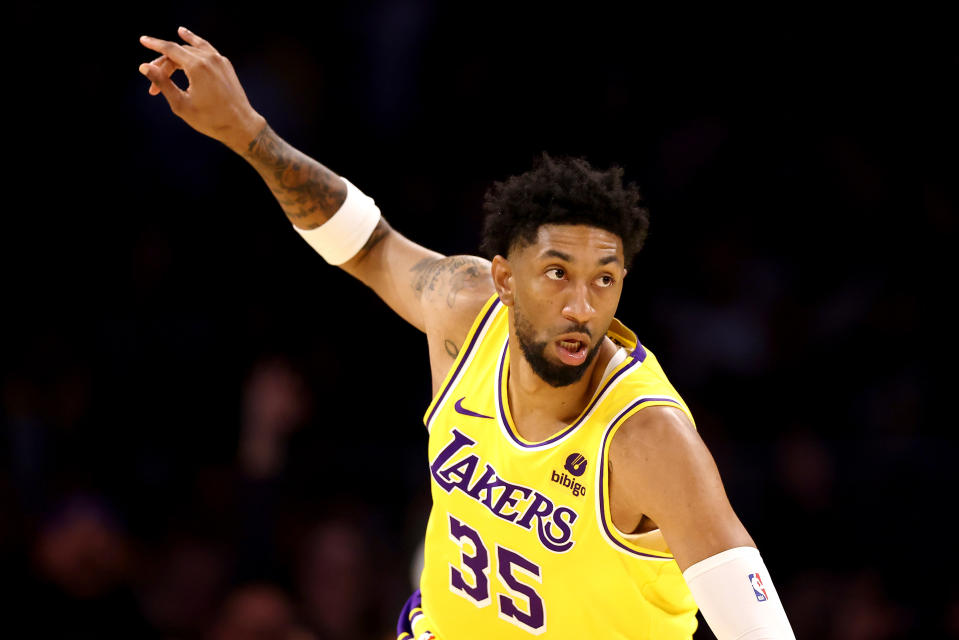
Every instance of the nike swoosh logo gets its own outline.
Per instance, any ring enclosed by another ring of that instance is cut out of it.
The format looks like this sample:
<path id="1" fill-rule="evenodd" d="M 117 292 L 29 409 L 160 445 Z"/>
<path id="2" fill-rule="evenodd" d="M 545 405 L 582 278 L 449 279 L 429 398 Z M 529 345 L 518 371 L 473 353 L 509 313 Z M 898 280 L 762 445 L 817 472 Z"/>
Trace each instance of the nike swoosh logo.
<path id="1" fill-rule="evenodd" d="M 465 396 L 457 400 L 454 406 L 456 412 L 464 415 L 481 418 L 489 419 L 493 419 L 493 417 L 478 413 L 465 408 L 462 406 L 462 402 L 465 398 Z"/>

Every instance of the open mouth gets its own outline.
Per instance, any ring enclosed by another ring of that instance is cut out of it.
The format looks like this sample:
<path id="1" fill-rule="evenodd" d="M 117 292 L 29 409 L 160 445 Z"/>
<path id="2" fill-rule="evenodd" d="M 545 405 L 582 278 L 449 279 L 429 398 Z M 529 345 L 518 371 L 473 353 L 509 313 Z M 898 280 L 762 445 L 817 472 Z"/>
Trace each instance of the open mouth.
<path id="1" fill-rule="evenodd" d="M 585 360 L 587 353 L 588 347 L 587 343 L 579 340 L 567 339 L 562 339 L 556 342 L 556 348 L 559 359 L 564 363 L 573 366 L 582 364 Z"/>

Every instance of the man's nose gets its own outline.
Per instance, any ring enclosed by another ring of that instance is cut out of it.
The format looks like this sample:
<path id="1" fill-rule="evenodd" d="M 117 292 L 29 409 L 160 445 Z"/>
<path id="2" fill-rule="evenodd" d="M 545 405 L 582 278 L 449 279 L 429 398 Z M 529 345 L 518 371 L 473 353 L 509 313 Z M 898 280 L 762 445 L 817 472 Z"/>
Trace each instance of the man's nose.
<path id="1" fill-rule="evenodd" d="M 590 302 L 588 288 L 586 285 L 575 286 L 570 292 L 563 309 L 563 313 L 564 317 L 578 324 L 584 324 L 594 316 L 595 310 Z"/>

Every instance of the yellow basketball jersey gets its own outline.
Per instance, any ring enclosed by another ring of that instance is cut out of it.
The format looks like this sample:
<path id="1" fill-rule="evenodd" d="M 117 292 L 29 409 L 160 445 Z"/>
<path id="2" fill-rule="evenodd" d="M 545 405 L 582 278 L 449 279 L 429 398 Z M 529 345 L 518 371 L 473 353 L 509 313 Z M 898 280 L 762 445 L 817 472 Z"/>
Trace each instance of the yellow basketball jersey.
<path id="1" fill-rule="evenodd" d="M 615 319 L 607 335 L 629 354 L 605 376 L 585 410 L 573 424 L 543 442 L 528 442 L 519 435 L 510 417 L 506 388 L 509 365 L 507 308 L 495 296 L 484 306 L 451 370 L 426 413 L 433 505 L 426 533 L 425 565 L 421 579 L 422 609 L 416 609 L 416 634 L 427 628 L 440 640 L 460 640 L 472 638 L 527 639 L 532 635 L 553 638 L 656 639 L 690 638 L 696 628 L 696 606 L 678 567 L 658 531 L 638 536 L 622 535 L 611 522 L 607 485 L 609 445 L 618 427 L 632 414 L 652 405 L 669 405 L 690 412 L 668 381 L 654 356 L 639 343 L 634 334 Z"/>

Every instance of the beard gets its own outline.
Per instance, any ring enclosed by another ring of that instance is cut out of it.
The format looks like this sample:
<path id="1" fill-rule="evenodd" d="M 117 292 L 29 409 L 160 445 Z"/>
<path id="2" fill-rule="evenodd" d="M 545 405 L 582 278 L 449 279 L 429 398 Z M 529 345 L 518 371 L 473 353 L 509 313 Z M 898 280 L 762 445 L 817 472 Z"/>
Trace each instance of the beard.
<path id="1" fill-rule="evenodd" d="M 536 341 L 534 329 L 519 309 L 514 307 L 516 333 L 522 353 L 536 375 L 552 387 L 562 387 L 570 385 L 581 379 L 598 353 L 602 340 L 598 341 L 589 350 L 583 363 L 574 366 L 548 360 L 546 354 L 552 342 L 546 341 Z M 585 325 L 571 325 L 566 332 L 574 332 L 583 333 L 592 338 L 591 332 Z"/>

